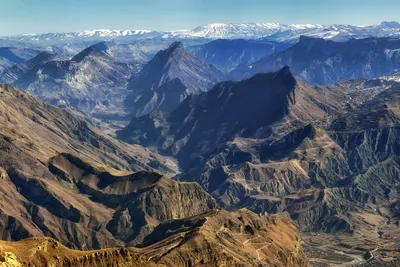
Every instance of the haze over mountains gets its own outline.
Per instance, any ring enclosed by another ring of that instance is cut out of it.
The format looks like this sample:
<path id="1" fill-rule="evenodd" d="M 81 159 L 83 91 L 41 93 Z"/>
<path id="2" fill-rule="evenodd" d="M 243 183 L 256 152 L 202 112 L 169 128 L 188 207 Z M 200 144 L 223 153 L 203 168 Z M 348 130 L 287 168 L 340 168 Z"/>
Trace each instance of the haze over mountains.
<path id="1" fill-rule="evenodd" d="M 304 35 L 340 41 L 348 40 L 352 38 L 362 38 L 374 36 L 379 37 L 400 37 L 400 23 L 393 21 L 384 21 L 378 25 L 362 26 L 345 25 L 339 24 L 331 25 L 309 24 L 293 24 L 289 25 L 277 23 L 217 23 L 200 26 L 192 30 L 167 31 L 137 30 L 92 30 L 80 32 L 60 33 L 32 34 L 25 34 L 13 36 L 7 36 L 0 38 L 5 41 L 13 41 L 30 43 L 35 44 L 55 44 L 66 43 L 81 40 L 91 41 L 102 40 L 130 41 L 143 39 L 156 38 L 168 38 L 196 39 L 200 38 L 211 39 L 254 39 L 266 37 L 270 40 L 282 42 L 293 42 L 297 41 L 300 35 Z"/>
<path id="2" fill-rule="evenodd" d="M 285 50 L 265 57 L 257 61 L 243 64 L 235 69 L 231 74 L 231 78 L 240 80 L 258 73 L 275 71 L 285 66 L 290 66 L 294 74 L 299 78 L 309 83 L 323 85 L 329 85 L 341 81 L 362 78 L 368 79 L 400 72 L 400 40 L 388 38 L 369 38 L 346 41 L 347 42 L 334 42 L 330 40 L 301 36 L 299 42 Z"/>
<path id="3" fill-rule="evenodd" d="M 128 90 L 133 91 L 128 100 L 131 101 L 129 104 L 132 108 L 134 115 L 138 116 L 147 114 L 156 109 L 169 112 L 173 111 L 181 101 L 191 94 L 197 94 L 206 91 L 216 83 L 224 79 L 224 74 L 212 65 L 202 61 L 189 54 L 185 49 L 182 43 L 174 41 L 168 49 L 158 52 L 152 60 L 147 63 L 137 75 L 133 75 L 128 85 Z"/>
<path id="4" fill-rule="evenodd" d="M 0 38 L 0 74 L 0 86 L 0 192 L 0 235 L 3 240 L 21 242 L 0 242 L 0 266 L 40 266 L 44 265 L 73 266 L 397 266 L 400 259 L 400 145 L 399 141 L 400 117 L 400 25 L 395 22 L 384 22 L 379 25 L 362 27 L 349 25 L 215 24 L 199 27 L 191 31 L 160 32 L 150 31 L 96 31 L 13 36 Z"/>

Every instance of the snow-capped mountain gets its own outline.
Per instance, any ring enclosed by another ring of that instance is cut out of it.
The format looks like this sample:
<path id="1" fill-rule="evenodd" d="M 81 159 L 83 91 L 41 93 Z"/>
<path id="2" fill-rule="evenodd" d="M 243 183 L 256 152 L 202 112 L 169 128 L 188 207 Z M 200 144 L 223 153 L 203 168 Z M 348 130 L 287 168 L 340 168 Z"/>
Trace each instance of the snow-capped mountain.
<path id="1" fill-rule="evenodd" d="M 166 33 L 148 30 L 110 30 L 103 29 L 99 30 L 90 30 L 79 32 L 56 33 L 34 34 L 24 34 L 20 35 L 10 36 L 1 37 L 0 40 L 11 41 L 9 40 L 28 43 L 51 44 L 61 44 L 68 43 L 76 41 L 100 41 L 98 40 L 106 41 L 113 40 L 119 38 L 126 38 L 136 40 L 159 37 L 163 36 Z"/>
<path id="2" fill-rule="evenodd" d="M 392 21 L 385 21 L 378 25 L 363 26 L 343 25 L 339 24 L 331 25 L 309 24 L 291 24 L 291 25 L 275 23 L 252 23 L 230 24 L 211 24 L 199 27 L 191 31 L 172 33 L 174 37 L 187 38 L 231 39 L 236 39 L 240 38 L 247 39 L 252 39 L 265 38 L 272 41 L 287 42 L 296 42 L 301 35 L 319 38 L 330 39 L 337 41 L 345 41 L 352 38 L 381 37 L 400 37 L 400 23 Z"/>
<path id="3" fill-rule="evenodd" d="M 345 25 L 339 24 L 331 25 L 309 24 L 292 24 L 268 23 L 216 23 L 198 27 L 192 30 L 166 31 L 140 30 L 93 30 L 80 32 L 58 33 L 34 34 L 27 34 L 3 37 L 0 38 L 0 43 L 13 41 L 40 44 L 63 44 L 78 41 L 117 41 L 122 42 L 152 39 L 205 39 L 209 40 L 220 39 L 254 39 L 265 38 L 272 41 L 287 42 L 296 42 L 301 35 L 335 40 L 336 41 L 345 41 L 352 38 L 379 37 L 400 37 L 400 23 L 392 21 L 385 21 L 378 25 L 362 26 Z"/>
<path id="4" fill-rule="evenodd" d="M 198 27 L 193 30 L 189 31 L 173 32 L 172 36 L 176 37 L 187 38 L 197 38 L 220 39 L 236 39 L 240 38 L 247 39 L 254 39 L 269 36 L 274 34 L 278 32 L 283 32 L 290 31 L 295 32 L 309 30 L 307 31 L 324 28 L 322 25 L 314 24 L 298 24 L 288 25 L 276 23 L 234 23 L 228 24 L 220 23 L 216 23 Z"/>

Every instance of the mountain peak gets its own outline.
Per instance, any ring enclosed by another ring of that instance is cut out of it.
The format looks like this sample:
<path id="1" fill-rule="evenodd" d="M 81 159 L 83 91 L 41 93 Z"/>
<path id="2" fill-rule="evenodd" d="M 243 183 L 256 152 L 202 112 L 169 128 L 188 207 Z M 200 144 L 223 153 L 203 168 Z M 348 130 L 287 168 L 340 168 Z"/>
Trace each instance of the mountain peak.
<path id="1" fill-rule="evenodd" d="M 291 75 L 293 78 L 293 75 L 290 70 L 290 67 L 286 65 L 285 66 L 281 68 L 278 72 L 279 75 L 286 75 L 284 76 L 288 75 Z"/>
<path id="2" fill-rule="evenodd" d="M 183 43 L 179 41 L 175 41 L 164 51 L 168 54 L 171 55 L 178 52 L 182 52 L 186 50 L 185 49 Z"/>
<path id="3" fill-rule="evenodd" d="M 382 28 L 399 29 L 400 27 L 400 23 L 396 21 L 384 21 L 380 23 L 379 26 L 381 28 Z"/>
<path id="4" fill-rule="evenodd" d="M 322 43 L 326 41 L 326 40 L 322 38 L 318 38 L 302 35 L 301 35 L 299 39 L 299 42 L 297 43 L 304 44 L 309 44 Z"/>
<path id="5" fill-rule="evenodd" d="M 91 55 L 95 54 L 100 55 L 108 55 L 109 48 L 105 42 L 99 42 L 101 43 L 97 43 L 85 49 L 72 58 L 72 61 L 80 62 L 81 61 L 88 56 Z"/>
<path id="6" fill-rule="evenodd" d="M 180 78 L 187 88 L 194 92 L 203 92 L 216 83 L 223 79 L 223 74 L 211 65 L 205 63 L 192 55 L 185 50 L 184 45 L 180 42 L 174 41 L 168 48 L 157 53 L 154 58 L 147 63 L 138 75 L 131 80 L 129 87 L 132 91 L 140 92 L 150 90 L 155 90 L 162 86 L 163 84 L 176 78 Z"/>

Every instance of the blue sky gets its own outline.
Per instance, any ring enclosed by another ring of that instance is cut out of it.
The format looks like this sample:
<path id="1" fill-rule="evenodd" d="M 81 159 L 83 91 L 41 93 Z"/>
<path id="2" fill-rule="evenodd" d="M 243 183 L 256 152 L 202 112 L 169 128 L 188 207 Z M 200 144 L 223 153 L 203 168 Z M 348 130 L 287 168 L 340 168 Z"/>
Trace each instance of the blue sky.
<path id="1" fill-rule="evenodd" d="M 212 23 L 245 22 L 313 23 L 328 24 L 339 23 L 360 25 L 377 24 L 384 20 L 400 20 L 400 0 L 394 0 L 0 0 L 0 35 L 6 35 L 22 33 L 36 33 L 78 31 L 88 29 L 147 29 L 164 30 L 191 29 L 197 26 Z"/>

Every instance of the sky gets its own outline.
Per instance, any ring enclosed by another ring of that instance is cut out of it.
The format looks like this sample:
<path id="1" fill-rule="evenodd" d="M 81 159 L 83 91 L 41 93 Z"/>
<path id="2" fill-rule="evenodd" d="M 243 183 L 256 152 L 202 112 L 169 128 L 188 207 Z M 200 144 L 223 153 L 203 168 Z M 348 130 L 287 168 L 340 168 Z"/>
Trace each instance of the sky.
<path id="1" fill-rule="evenodd" d="M 271 22 L 276 22 L 288 24 L 299 23 L 338 24 L 369 25 L 378 24 L 382 21 L 400 21 L 400 0 L 395 0 L 0 0 L 0 36 L 27 33 L 65 32 L 98 29 L 140 29 L 163 30 L 193 29 L 198 26 L 213 23 Z"/>

